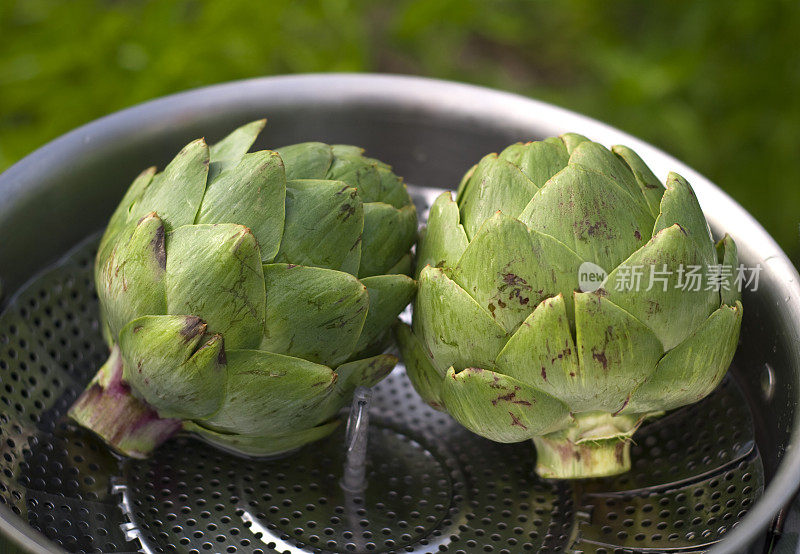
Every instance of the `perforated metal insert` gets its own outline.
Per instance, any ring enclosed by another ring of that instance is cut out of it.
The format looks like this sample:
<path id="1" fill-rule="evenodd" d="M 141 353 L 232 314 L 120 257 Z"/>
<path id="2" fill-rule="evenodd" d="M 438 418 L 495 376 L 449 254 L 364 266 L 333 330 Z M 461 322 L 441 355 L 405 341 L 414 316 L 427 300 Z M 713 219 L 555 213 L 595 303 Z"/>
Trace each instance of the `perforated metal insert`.
<path id="1" fill-rule="evenodd" d="M 633 470 L 624 476 L 579 483 L 547 482 L 534 477 L 534 452 L 531 444 L 499 445 L 472 434 L 421 402 L 400 368 L 374 390 L 369 441 L 368 487 L 363 494 L 347 497 L 338 486 L 343 458 L 343 431 L 284 459 L 267 461 L 246 460 L 222 453 L 189 436 L 171 440 L 148 461 L 118 460 L 92 435 L 70 424 L 63 415 L 105 356 L 106 349 L 100 337 L 91 277 L 94 241 L 75 250 L 59 265 L 29 284 L 0 317 L 0 502 L 9 504 L 20 517 L 70 552 L 538 552 L 578 551 L 604 553 L 675 550 L 681 552 L 701 551 L 722 537 L 741 519 L 763 491 L 764 477 L 746 402 L 731 379 L 703 402 L 643 425 L 632 450 Z"/>

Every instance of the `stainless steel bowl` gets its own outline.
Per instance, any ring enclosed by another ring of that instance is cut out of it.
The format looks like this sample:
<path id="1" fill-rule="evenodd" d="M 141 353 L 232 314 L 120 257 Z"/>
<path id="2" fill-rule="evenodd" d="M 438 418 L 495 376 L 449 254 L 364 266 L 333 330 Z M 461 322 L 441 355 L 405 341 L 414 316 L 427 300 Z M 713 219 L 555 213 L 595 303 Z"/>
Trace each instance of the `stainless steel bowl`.
<path id="1" fill-rule="evenodd" d="M 182 145 L 199 135 L 214 140 L 238 124 L 265 116 L 270 120 L 257 146 L 272 147 L 308 140 L 364 145 L 370 155 L 386 160 L 419 191 L 455 187 L 464 171 L 485 153 L 498 150 L 510 143 L 575 131 L 608 145 L 622 143 L 634 148 L 662 178 L 671 170 L 683 174 L 693 185 L 716 236 L 726 231 L 736 239 L 742 264 L 763 266 L 758 290 L 745 293 L 745 320 L 733 374 L 749 410 L 766 482 L 763 495 L 711 551 L 721 553 L 761 547 L 771 524 L 781 509 L 789 503 L 800 482 L 800 420 L 800 281 L 790 261 L 764 229 L 740 206 L 708 180 L 662 151 L 604 124 L 566 110 L 515 95 L 472 86 L 413 77 L 339 74 L 264 78 L 214 86 L 166 97 L 110 115 L 69 133 L 39 149 L 0 175 L 0 278 L 8 300 L 10 294 L 94 232 L 101 229 L 125 188 L 142 167 L 163 163 Z M 53 552 L 55 544 L 13 511 L 12 488 L 0 486 L 0 497 L 9 496 L 9 501 L 0 504 L 0 530 L 32 552 Z M 124 493 L 128 485 L 117 483 L 116 492 Z M 11 382 L 0 370 L 0 383 Z M 0 428 L 13 426 L 14 421 L 5 421 Z"/>

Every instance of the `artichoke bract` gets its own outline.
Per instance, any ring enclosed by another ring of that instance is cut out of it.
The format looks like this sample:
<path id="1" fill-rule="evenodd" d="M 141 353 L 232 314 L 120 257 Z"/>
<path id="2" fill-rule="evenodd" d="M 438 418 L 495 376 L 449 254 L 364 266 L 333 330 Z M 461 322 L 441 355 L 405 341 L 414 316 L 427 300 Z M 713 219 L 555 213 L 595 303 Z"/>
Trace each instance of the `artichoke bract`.
<path id="1" fill-rule="evenodd" d="M 267 456 L 287 452 L 331 433 L 338 423 L 337 412 L 349 401 L 356 386 L 372 386 L 390 372 L 398 360 L 384 351 L 394 320 L 415 295 L 416 282 L 407 275 L 411 272 L 411 247 L 417 236 L 416 212 L 403 182 L 385 163 L 365 157 L 359 147 L 306 142 L 273 151 L 248 152 L 265 123 L 259 120 L 242 127 L 211 147 L 202 138 L 190 143 L 159 173 L 152 167 L 137 177 L 112 216 L 98 249 L 95 276 L 103 332 L 111 350 L 110 357 L 68 412 L 72 419 L 103 437 L 117 452 L 141 458 L 179 430 L 190 431 L 221 447 L 246 455 Z"/>
<path id="2" fill-rule="evenodd" d="M 414 305 L 413 326 L 399 325 L 396 331 L 412 385 L 431 406 L 446 411 L 468 429 L 491 440 L 508 443 L 532 439 L 537 451 L 537 473 L 546 478 L 581 478 L 618 474 L 630 469 L 630 439 L 643 419 L 702 399 L 717 387 L 733 359 L 743 315 L 733 269 L 737 262 L 736 246 L 727 234 L 716 246 L 691 186 L 681 176 L 671 172 L 664 187 L 636 153 L 622 145 L 609 149 L 575 133 L 514 146 L 484 157 L 463 179 L 454 202 L 449 191 L 436 199 L 418 245 L 419 291 Z M 689 274 L 707 276 L 698 284 Z"/>

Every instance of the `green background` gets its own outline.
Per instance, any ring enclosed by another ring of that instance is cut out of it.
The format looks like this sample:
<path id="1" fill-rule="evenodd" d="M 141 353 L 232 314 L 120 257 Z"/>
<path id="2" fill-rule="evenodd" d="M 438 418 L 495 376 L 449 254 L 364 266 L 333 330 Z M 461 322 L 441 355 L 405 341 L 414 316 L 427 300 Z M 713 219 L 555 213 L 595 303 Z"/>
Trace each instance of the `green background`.
<path id="1" fill-rule="evenodd" d="M 561 2 L 469 0 L 327 0 L 323 1 L 239 0 L 211 1 L 189 0 L 0 0 L 0 170 L 65 131 L 115 110 L 176 91 L 227 80 L 274 74 L 327 71 L 372 71 L 416 74 L 465 81 L 519 92 L 596 117 L 659 146 L 707 175 L 753 213 L 796 260 L 799 253 L 797 208 L 800 204 L 800 3 L 795 0 L 758 2 Z"/>
<path id="2" fill-rule="evenodd" d="M 450 0 L 326 0 L 322 1 L 250 0 L 0 0 L 0 171 L 44 143 L 81 124 L 124 107 L 184 89 L 232 79 L 299 72 L 372 71 L 426 75 L 496 87 L 538 98 L 596 117 L 663 148 L 711 178 L 754 214 L 795 260 L 799 259 L 797 209 L 800 203 L 800 3 L 795 0 L 756 2 L 621 2 Z"/>

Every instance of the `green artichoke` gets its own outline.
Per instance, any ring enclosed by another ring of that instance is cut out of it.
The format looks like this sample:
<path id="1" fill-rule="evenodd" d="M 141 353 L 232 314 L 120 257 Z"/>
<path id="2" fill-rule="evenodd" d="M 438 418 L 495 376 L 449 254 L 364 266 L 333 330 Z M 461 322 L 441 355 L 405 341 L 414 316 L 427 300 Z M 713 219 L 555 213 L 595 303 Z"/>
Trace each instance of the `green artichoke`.
<path id="1" fill-rule="evenodd" d="M 727 235 L 715 246 L 695 194 L 685 179 L 671 172 L 665 188 L 635 152 L 620 145 L 610 150 L 579 135 L 569 134 L 536 142 L 512 145 L 499 154 L 487 155 L 465 175 L 454 203 L 449 192 L 437 197 L 418 247 L 419 289 L 414 305 L 413 328 L 398 326 L 398 338 L 409 376 L 416 389 L 429 404 L 448 413 L 471 431 L 498 442 L 535 441 L 538 473 L 545 478 L 580 478 L 617 474 L 630 469 L 629 446 L 633 434 L 643 419 L 702 399 L 718 385 L 733 358 L 743 314 L 733 272 L 737 257 L 735 244 Z M 601 287 L 581 287 L 581 274 L 588 268 L 605 277 Z M 686 286 L 689 274 L 701 268 L 702 286 Z M 630 285 L 637 267 L 640 275 L 638 288 Z"/>
<path id="2" fill-rule="evenodd" d="M 68 412 L 75 421 L 97 433 L 119 453 L 142 458 L 180 429 L 190 431 L 221 447 L 249 455 L 266 456 L 286 452 L 327 435 L 338 425 L 337 415 L 358 385 L 371 386 L 387 375 L 397 362 L 395 356 L 383 354 L 394 320 L 415 295 L 410 249 L 417 236 L 416 212 L 402 180 L 384 163 L 363 156 L 361 148 L 307 142 L 272 151 L 248 152 L 265 122 L 257 121 L 241 127 L 210 148 L 202 138 L 190 143 L 158 174 L 153 167 L 138 175 L 112 216 L 99 247 L 94 271 L 104 333 L 112 355 Z"/>

